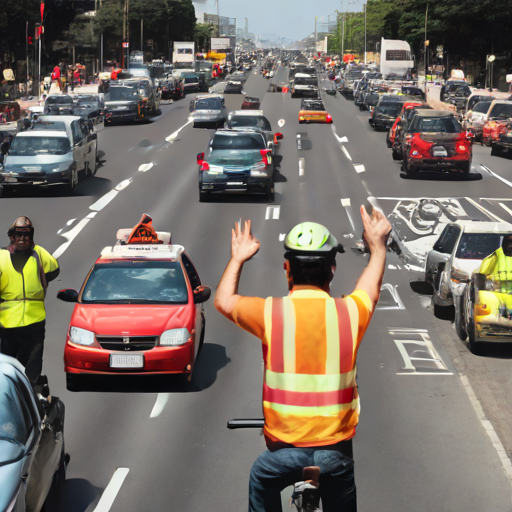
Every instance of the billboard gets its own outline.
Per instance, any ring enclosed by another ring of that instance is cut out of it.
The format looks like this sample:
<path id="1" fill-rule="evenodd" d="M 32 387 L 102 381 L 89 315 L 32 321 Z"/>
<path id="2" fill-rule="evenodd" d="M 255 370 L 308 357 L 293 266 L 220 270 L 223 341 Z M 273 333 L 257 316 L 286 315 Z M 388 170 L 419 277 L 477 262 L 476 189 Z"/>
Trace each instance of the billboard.
<path id="1" fill-rule="evenodd" d="M 228 37 L 226 38 L 211 38 L 211 50 L 221 50 L 226 49 L 231 47 L 230 44 L 230 38 Z"/>

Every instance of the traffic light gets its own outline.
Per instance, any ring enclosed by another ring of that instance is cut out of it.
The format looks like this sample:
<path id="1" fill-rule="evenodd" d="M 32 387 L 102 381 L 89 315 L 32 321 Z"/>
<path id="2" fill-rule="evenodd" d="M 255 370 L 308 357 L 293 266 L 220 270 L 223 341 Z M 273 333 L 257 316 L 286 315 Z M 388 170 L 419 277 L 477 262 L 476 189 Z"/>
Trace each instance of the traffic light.
<path id="1" fill-rule="evenodd" d="M 33 38 L 32 36 L 28 36 L 28 38 L 27 42 L 28 46 L 33 46 Z"/>

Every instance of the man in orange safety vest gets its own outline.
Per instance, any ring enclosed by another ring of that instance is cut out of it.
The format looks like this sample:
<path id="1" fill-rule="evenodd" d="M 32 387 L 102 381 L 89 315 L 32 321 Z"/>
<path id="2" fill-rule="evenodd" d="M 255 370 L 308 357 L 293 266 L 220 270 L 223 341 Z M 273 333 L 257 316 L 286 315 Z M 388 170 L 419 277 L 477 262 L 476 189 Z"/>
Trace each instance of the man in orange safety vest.
<path id="1" fill-rule="evenodd" d="M 386 243 L 392 227 L 383 214 L 374 209 L 372 217 L 361 207 L 366 242 L 371 254 L 368 265 L 359 278 L 351 295 L 341 298 L 330 297 L 330 286 L 336 267 L 335 255 L 344 250 L 334 237 L 323 225 L 307 222 L 295 226 L 285 239 L 285 267 L 290 293 L 287 297 L 275 298 L 242 297 L 237 292 L 243 264 L 258 252 L 261 243 L 251 234 L 251 222 L 247 221 L 243 230 L 238 224 L 232 232 L 231 257 L 217 289 L 215 305 L 220 312 L 239 326 L 261 339 L 265 366 L 263 387 L 264 433 L 268 450 L 257 459 L 251 471 L 249 487 L 249 512 L 281 512 L 280 490 L 302 479 L 303 467 L 319 466 L 321 471 L 319 492 L 325 512 L 353 512 L 357 509 L 351 443 L 359 418 L 359 399 L 356 381 L 356 359 L 358 349 L 379 297 L 386 259 Z"/>

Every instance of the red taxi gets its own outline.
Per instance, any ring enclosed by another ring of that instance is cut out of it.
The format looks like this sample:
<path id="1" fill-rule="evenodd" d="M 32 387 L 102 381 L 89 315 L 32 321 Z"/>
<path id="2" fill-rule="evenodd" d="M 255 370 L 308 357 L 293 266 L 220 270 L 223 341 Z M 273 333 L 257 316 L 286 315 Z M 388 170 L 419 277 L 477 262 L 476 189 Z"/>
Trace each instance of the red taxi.
<path id="1" fill-rule="evenodd" d="M 189 380 L 204 339 L 205 319 L 203 304 L 211 295 L 210 288 L 202 285 L 198 273 L 183 246 L 171 244 L 170 233 L 154 231 L 150 217 L 144 214 L 141 220 L 133 229 L 120 229 L 117 234 L 117 244 L 112 247 L 105 247 L 87 276 L 79 292 L 69 289 L 59 291 L 57 297 L 62 300 L 76 303 L 69 326 L 64 354 L 65 369 L 68 389 L 76 390 L 81 375 L 97 374 L 185 374 Z"/>

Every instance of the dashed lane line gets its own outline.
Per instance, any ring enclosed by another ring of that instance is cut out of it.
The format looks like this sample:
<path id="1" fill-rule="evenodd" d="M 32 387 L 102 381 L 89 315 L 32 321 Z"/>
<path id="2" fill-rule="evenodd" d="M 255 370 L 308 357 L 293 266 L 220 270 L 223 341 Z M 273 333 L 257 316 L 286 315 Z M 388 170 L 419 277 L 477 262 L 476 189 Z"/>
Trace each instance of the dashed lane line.
<path id="1" fill-rule="evenodd" d="M 129 472 L 129 468 L 117 468 L 109 483 L 105 489 L 98 503 L 93 512 L 108 512 L 111 508 L 120 489 L 125 479 Z"/>
<path id="2" fill-rule="evenodd" d="M 304 176 L 305 172 L 305 159 L 303 158 L 299 158 L 299 176 Z"/>
<path id="3" fill-rule="evenodd" d="M 346 157 L 351 161 L 352 161 L 352 159 L 349 153 L 345 147 L 346 146 L 342 145 L 340 146 Z"/>
<path id="4" fill-rule="evenodd" d="M 365 166 L 361 164 L 354 164 L 354 168 L 358 174 L 361 173 L 365 172 Z"/>
<path id="5" fill-rule="evenodd" d="M 269 220 L 273 219 L 274 220 L 278 220 L 280 215 L 280 206 L 267 206 L 266 210 L 265 219 L 265 220 Z"/>
<path id="6" fill-rule="evenodd" d="M 96 212 L 92 212 L 78 223 L 73 229 L 67 232 L 60 235 L 68 240 L 59 246 L 52 256 L 57 259 L 65 252 L 72 242 L 81 231 L 89 222 L 96 214 Z"/>
<path id="7" fill-rule="evenodd" d="M 169 399 L 170 395 L 170 393 L 158 393 L 156 401 L 154 406 L 150 414 L 150 418 L 154 418 L 159 416 L 161 414 L 165 407 Z"/>
<path id="8" fill-rule="evenodd" d="M 512 188 L 512 182 L 509 181 L 497 174 L 488 167 L 482 164 L 479 165 L 493 176 L 501 181 L 507 185 Z"/>

